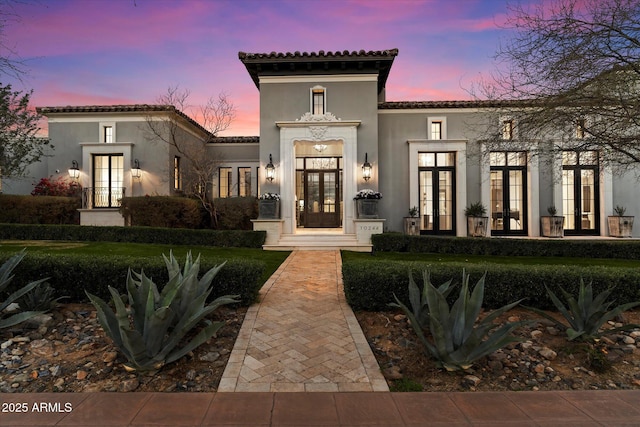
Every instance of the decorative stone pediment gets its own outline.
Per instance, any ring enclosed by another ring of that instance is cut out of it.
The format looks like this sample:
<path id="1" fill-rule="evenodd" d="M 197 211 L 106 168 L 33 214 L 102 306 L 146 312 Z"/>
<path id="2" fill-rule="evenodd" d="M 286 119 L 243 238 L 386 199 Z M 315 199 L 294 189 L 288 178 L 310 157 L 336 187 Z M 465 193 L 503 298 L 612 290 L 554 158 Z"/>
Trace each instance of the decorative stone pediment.
<path id="1" fill-rule="evenodd" d="M 328 112 L 324 114 L 314 114 L 307 112 L 302 115 L 300 119 L 296 119 L 296 122 L 331 122 L 342 121 L 338 118 L 332 113 Z"/>

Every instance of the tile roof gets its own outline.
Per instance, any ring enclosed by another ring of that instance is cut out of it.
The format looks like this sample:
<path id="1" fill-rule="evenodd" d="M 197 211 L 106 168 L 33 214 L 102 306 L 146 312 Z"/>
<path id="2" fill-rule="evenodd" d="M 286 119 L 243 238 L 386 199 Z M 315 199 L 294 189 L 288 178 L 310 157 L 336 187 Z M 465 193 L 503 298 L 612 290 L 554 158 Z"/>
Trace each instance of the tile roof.
<path id="1" fill-rule="evenodd" d="M 393 62 L 399 51 L 395 49 L 368 51 L 363 50 L 357 51 L 345 51 L 289 52 L 254 53 L 239 52 L 238 57 L 245 66 L 255 84 L 259 88 L 259 76 L 323 75 L 332 74 L 378 74 L 378 93 L 384 89 Z"/>
<path id="2" fill-rule="evenodd" d="M 503 100 L 471 100 L 469 101 L 406 101 L 384 102 L 378 104 L 378 109 L 424 109 L 447 108 L 495 108 L 521 106 L 520 107 L 528 105 L 526 101 L 515 100 L 511 101 Z"/>
<path id="3" fill-rule="evenodd" d="M 47 116 L 51 114 L 80 113 L 139 113 L 162 112 L 167 112 L 176 114 L 207 135 L 212 137 L 211 133 L 196 121 L 172 105 L 156 104 L 122 104 L 120 105 L 99 105 L 77 106 L 62 106 L 40 107 L 36 108 L 37 112 L 43 115 Z"/>
<path id="4" fill-rule="evenodd" d="M 213 137 L 207 142 L 212 143 L 223 143 L 221 144 L 230 143 L 247 143 L 245 144 L 254 143 L 259 143 L 259 136 L 222 136 L 218 137 Z"/>

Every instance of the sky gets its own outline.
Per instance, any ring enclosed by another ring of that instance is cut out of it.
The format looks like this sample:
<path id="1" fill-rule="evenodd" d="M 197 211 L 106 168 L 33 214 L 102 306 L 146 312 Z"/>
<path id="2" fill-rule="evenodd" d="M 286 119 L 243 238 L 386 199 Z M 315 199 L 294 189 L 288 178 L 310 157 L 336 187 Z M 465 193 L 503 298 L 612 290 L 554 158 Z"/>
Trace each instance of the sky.
<path id="1" fill-rule="evenodd" d="M 238 57 L 238 51 L 253 53 L 339 51 L 399 49 L 386 86 L 387 101 L 463 100 L 471 98 L 468 91 L 475 80 L 490 74 L 495 67 L 494 55 L 509 33 L 499 27 L 506 21 L 507 0 L 161 0 L 0 0 L 0 7 L 12 13 L 4 28 L 4 43 L 25 62 L 28 73 L 19 82 L 0 75 L 3 84 L 12 82 L 14 89 L 33 90 L 32 103 L 36 106 L 101 105 L 153 103 L 172 86 L 190 91 L 189 104 L 203 105 L 210 98 L 224 92 L 237 108 L 236 119 L 223 135 L 259 135 L 259 93 Z M 519 0 L 535 4 L 538 0 Z"/>

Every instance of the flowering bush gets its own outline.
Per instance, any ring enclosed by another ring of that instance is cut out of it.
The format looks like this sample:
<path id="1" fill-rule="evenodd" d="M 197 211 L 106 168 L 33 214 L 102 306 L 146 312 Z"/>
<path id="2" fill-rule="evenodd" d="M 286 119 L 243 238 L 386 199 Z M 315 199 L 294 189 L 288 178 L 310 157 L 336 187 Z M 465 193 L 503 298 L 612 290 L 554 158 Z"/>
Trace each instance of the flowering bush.
<path id="1" fill-rule="evenodd" d="M 370 189 L 364 189 L 357 192 L 354 198 L 354 200 L 363 199 L 381 199 L 382 197 L 381 193 L 375 191 Z"/>
<path id="2" fill-rule="evenodd" d="M 80 184 L 74 181 L 70 182 L 62 177 L 55 178 L 49 177 L 47 178 L 43 178 L 35 185 L 34 189 L 30 194 L 34 196 L 56 196 L 75 197 L 79 197 L 81 193 L 81 188 Z"/>
<path id="3" fill-rule="evenodd" d="M 264 193 L 261 195 L 259 197 L 260 200 L 280 200 L 280 195 L 277 193 L 272 193 L 266 192 L 268 193 Z"/>

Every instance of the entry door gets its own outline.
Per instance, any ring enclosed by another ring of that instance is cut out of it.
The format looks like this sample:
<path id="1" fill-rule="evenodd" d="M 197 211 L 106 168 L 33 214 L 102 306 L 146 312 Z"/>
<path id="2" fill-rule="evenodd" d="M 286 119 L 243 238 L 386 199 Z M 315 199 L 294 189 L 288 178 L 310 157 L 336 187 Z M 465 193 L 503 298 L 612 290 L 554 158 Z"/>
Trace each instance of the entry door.
<path id="1" fill-rule="evenodd" d="M 442 170 L 434 167 L 433 169 L 421 170 L 419 179 L 420 185 L 421 219 L 421 230 L 427 234 L 455 234 L 455 205 L 454 170 Z"/>
<path id="2" fill-rule="evenodd" d="M 305 213 L 304 217 L 305 227 L 314 228 L 331 228 L 340 226 L 340 204 L 338 187 L 339 183 L 337 170 L 332 170 L 328 171 L 305 171 Z"/>
<path id="3" fill-rule="evenodd" d="M 600 234 L 599 197 L 599 185 L 598 156 L 596 152 L 580 152 L 564 151 L 563 156 L 562 187 L 563 195 L 563 214 L 565 218 L 565 225 L 564 230 L 566 235 L 596 235 Z"/>

